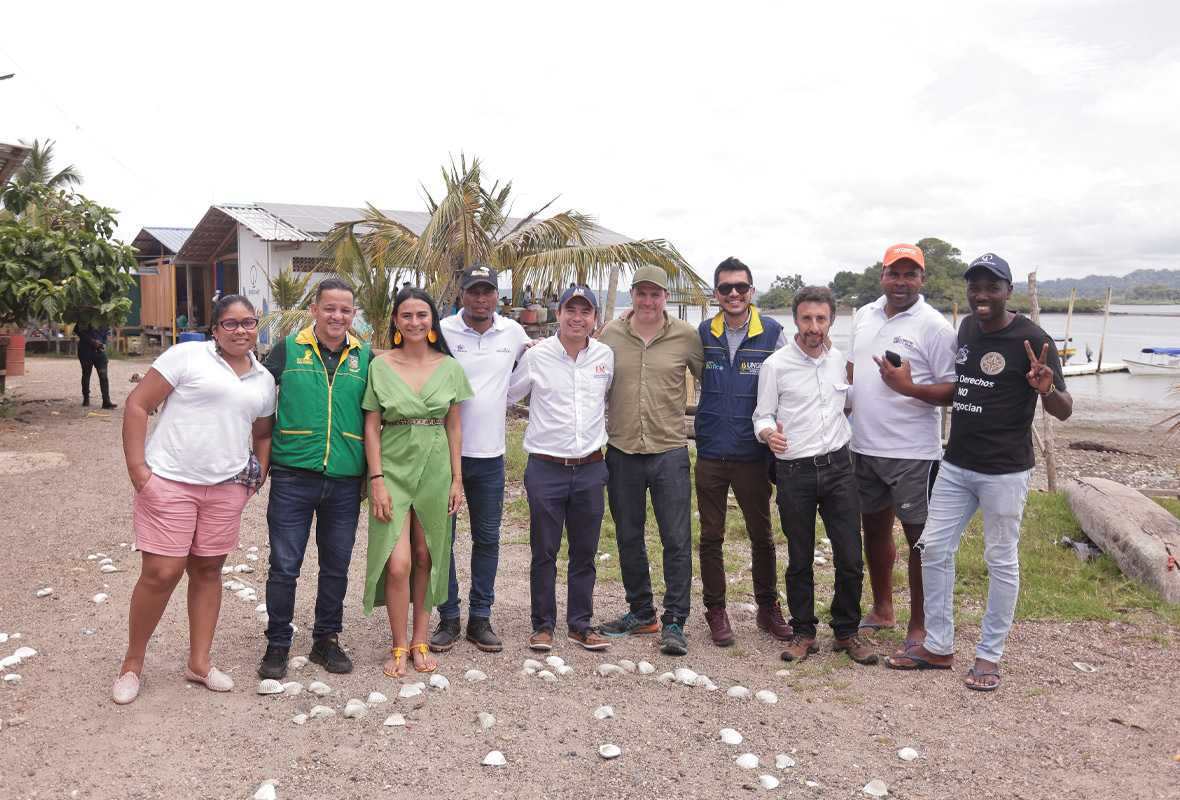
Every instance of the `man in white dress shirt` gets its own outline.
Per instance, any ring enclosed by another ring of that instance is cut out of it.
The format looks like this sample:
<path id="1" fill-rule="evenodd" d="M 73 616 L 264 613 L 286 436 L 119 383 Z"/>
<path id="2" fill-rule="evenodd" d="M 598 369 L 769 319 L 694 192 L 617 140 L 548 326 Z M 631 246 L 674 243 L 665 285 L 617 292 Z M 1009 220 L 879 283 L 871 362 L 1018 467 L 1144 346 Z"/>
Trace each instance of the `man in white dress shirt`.
<path id="1" fill-rule="evenodd" d="M 607 394 L 614 375 L 613 349 L 590 336 L 596 327 L 598 314 L 596 296 L 587 286 L 573 286 L 563 293 L 558 308 L 559 332 L 527 351 L 512 375 L 507 398 L 515 402 L 531 392 L 530 418 L 522 446 L 529 454 L 524 480 L 530 511 L 530 543 L 532 554 L 530 576 L 532 635 L 528 646 L 539 651 L 551 650 L 556 619 L 556 560 L 564 528 L 568 533 L 567 606 L 568 641 L 590 650 L 606 649 L 610 641 L 591 625 L 596 571 L 595 563 L 605 503 L 604 494 L 608 474 L 602 451 L 607 439 L 605 412 Z"/>
<path id="2" fill-rule="evenodd" d="M 824 346 L 835 315 L 835 298 L 827 287 L 810 286 L 797 291 L 792 306 L 797 333 L 791 343 L 775 352 L 763 363 L 758 382 L 758 402 L 752 418 L 756 436 L 767 443 L 776 458 L 777 495 L 782 525 L 788 544 L 788 565 L 784 577 L 793 633 L 779 656 L 785 661 L 800 660 L 817 651 L 813 564 L 817 508 L 832 546 L 835 580 L 830 622 L 835 638 L 832 650 L 843 650 L 860 663 L 876 663 L 877 655 L 858 634 L 863 570 L 857 490 L 848 448 L 851 432 L 845 413 L 850 388 L 846 381 L 845 360 L 838 350 Z"/>
<path id="3" fill-rule="evenodd" d="M 453 356 L 461 363 L 475 395 L 461 404 L 462 437 L 461 470 L 471 530 L 470 590 L 466 639 L 485 652 L 499 652 L 503 644 L 492 628 L 490 620 L 498 562 L 505 479 L 504 457 L 508 381 L 515 363 L 531 340 L 520 324 L 495 313 L 500 301 L 496 270 L 482 264 L 465 269 L 460 281 L 461 312 L 441 320 L 440 327 Z M 460 599 L 455 560 L 452 551 L 448 599 L 439 607 L 440 621 L 428 645 L 433 652 L 443 652 L 452 649 L 460 633 Z M 452 517 L 452 550 L 454 538 L 457 515 Z"/>
<path id="4" fill-rule="evenodd" d="M 848 383 L 855 383 L 851 447 L 860 500 L 865 552 L 874 604 L 861 623 L 862 634 L 897 625 L 892 598 L 892 576 L 896 553 L 893 530 L 895 518 L 901 522 L 908 547 L 908 580 L 910 591 L 910 615 L 905 639 L 907 646 L 926 640 L 920 552 L 914 548 L 924 530 L 929 497 L 942 453 L 940 405 L 949 404 L 955 388 L 956 332 L 942 314 L 925 302 L 920 292 L 925 282 L 924 254 L 913 244 L 897 244 L 886 250 L 880 277 L 882 296 L 859 310 L 853 319 L 848 346 L 851 360 L 847 368 Z M 896 368 L 886 357 L 886 352 L 895 353 L 900 362 Z"/>

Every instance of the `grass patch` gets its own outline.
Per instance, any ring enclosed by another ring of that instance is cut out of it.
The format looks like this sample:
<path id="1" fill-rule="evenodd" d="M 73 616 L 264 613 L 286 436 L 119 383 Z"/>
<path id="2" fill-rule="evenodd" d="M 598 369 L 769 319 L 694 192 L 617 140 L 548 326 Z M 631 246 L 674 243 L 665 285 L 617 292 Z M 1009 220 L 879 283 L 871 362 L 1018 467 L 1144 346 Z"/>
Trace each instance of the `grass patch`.
<path id="1" fill-rule="evenodd" d="M 889 745 L 893 743 L 893 741 L 890 737 L 884 736 L 880 736 L 875 739 L 877 743 L 885 745 Z"/>
<path id="2" fill-rule="evenodd" d="M 1049 694 L 1047 689 L 1038 687 L 1027 691 L 1023 696 L 1027 698 L 1035 697 Z"/>

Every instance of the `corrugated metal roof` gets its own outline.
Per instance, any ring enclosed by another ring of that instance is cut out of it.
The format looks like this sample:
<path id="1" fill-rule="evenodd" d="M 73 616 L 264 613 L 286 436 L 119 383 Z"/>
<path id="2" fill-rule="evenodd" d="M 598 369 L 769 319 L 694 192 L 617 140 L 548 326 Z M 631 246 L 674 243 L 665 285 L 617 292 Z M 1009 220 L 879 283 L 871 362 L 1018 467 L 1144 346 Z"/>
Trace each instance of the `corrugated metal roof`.
<path id="1" fill-rule="evenodd" d="M 193 228 L 155 227 L 144 227 L 141 232 L 149 234 L 168 250 L 172 253 L 178 252 L 193 230 Z"/>
<path id="2" fill-rule="evenodd" d="M 289 223 L 257 204 L 243 205 L 218 204 L 214 207 L 248 228 L 253 233 L 265 241 L 321 241 L 323 237 L 302 230 Z"/>

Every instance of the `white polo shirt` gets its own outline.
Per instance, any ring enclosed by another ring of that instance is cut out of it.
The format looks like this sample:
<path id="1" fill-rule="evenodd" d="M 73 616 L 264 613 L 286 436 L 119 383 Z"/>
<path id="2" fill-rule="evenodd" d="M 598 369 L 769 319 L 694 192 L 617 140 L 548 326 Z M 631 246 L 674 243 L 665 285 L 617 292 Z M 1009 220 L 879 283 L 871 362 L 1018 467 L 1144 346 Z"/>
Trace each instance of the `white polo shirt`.
<path id="1" fill-rule="evenodd" d="M 562 458 L 584 458 L 607 443 L 605 412 L 607 396 L 614 375 L 614 352 L 610 347 L 592 338 L 588 340 L 588 346 L 578 354 L 576 361 L 569 356 L 556 334 L 527 351 L 512 375 L 508 392 L 508 399 L 515 402 L 531 392 L 530 417 L 523 444 L 524 451 Z"/>
<path id="2" fill-rule="evenodd" d="M 452 354 L 463 368 L 474 393 L 474 397 L 462 402 L 460 409 L 462 428 L 462 455 L 466 457 L 491 458 L 502 456 L 506 452 L 505 431 L 508 382 L 515 364 L 531 340 L 520 323 L 493 313 L 492 325 L 485 333 L 479 334 L 466 323 L 463 310 L 440 321 L 440 326 Z"/>
<path id="3" fill-rule="evenodd" d="M 857 311 L 852 322 L 848 348 L 854 366 L 853 377 L 854 391 L 851 450 L 864 455 L 890 458 L 936 460 L 942 457 L 940 408 L 893 391 L 882 380 L 874 355 L 883 358 L 886 350 L 891 350 L 909 362 L 913 381 L 919 385 L 955 382 L 956 333 L 944 317 L 920 296 L 915 304 L 889 318 L 885 314 L 886 296 L 882 297 Z"/>
<path id="4" fill-rule="evenodd" d="M 274 378 L 250 352 L 251 369 L 241 376 L 216 352 L 214 342 L 183 342 L 172 346 L 154 361 L 152 366 L 173 388 L 161 407 L 156 424 L 146 441 L 145 460 L 152 472 L 177 482 L 200 485 L 217 484 L 239 473 L 249 461 L 251 429 L 255 420 L 275 413 L 276 395 Z"/>
<path id="5" fill-rule="evenodd" d="M 757 404 L 752 418 L 756 437 L 766 430 L 777 430 L 776 422 L 783 422 L 783 432 L 787 440 L 787 451 L 775 454 L 779 460 L 791 460 L 825 454 L 839 449 L 848 444 L 851 433 L 844 411 L 850 393 L 846 378 L 844 356 L 835 348 L 826 349 L 817 359 L 807 355 L 793 337 L 788 345 L 778 350 L 764 361 L 759 374 Z"/>

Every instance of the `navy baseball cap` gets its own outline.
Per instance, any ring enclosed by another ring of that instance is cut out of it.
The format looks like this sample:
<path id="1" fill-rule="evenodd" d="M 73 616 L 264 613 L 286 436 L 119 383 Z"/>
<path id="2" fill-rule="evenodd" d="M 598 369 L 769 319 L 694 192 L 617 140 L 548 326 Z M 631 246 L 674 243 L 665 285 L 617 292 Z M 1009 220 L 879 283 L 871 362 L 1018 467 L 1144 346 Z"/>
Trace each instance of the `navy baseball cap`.
<path id="1" fill-rule="evenodd" d="M 571 286 L 564 291 L 558 304 L 559 309 L 564 308 L 567 302 L 574 297 L 580 297 L 588 301 L 594 310 L 598 311 L 598 305 L 595 294 L 589 287 L 583 286 Z"/>
<path id="2" fill-rule="evenodd" d="M 993 253 L 986 253 L 971 262 L 963 277 L 968 277 L 972 271 L 978 268 L 985 269 L 1000 278 L 1012 284 L 1012 275 L 1008 264 L 1004 259 Z"/>

